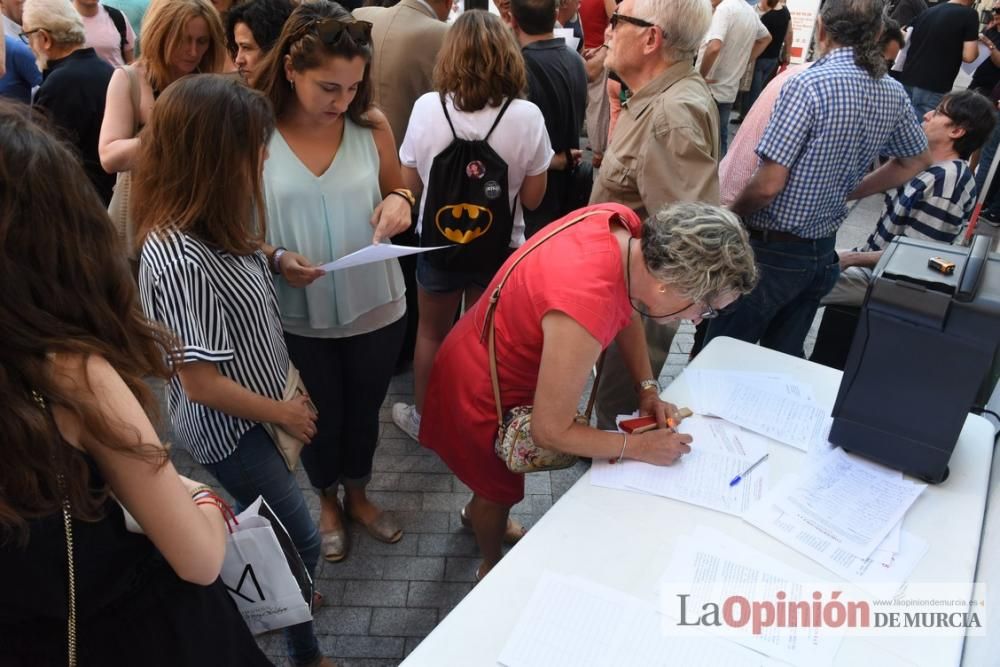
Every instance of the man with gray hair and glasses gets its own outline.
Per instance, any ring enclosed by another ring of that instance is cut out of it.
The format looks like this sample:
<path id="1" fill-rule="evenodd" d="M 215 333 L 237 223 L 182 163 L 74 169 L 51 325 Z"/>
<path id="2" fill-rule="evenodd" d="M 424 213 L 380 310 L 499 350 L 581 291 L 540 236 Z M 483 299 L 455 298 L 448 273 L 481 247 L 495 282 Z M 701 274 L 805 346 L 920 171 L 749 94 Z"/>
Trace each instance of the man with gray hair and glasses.
<path id="1" fill-rule="evenodd" d="M 804 355 L 803 344 L 822 298 L 833 288 L 840 271 L 835 245 L 836 233 L 848 213 L 845 202 L 902 185 L 931 164 L 927 140 L 901 84 L 886 75 L 886 63 L 878 43 L 883 24 L 884 0 L 826 0 L 817 23 L 817 39 L 821 56 L 810 68 L 786 81 L 756 152 L 761 161 L 754 175 L 730 207 L 745 220 L 761 273 L 759 284 L 733 311 L 709 322 L 705 342 L 724 334 L 800 357 Z M 883 166 L 865 176 L 877 155 L 891 156 Z"/>
<path id="2" fill-rule="evenodd" d="M 718 204 L 719 121 L 715 101 L 705 81 L 692 65 L 712 19 L 710 0 L 623 0 L 611 17 L 606 36 L 606 67 L 615 72 L 633 94 L 623 107 L 593 189 L 590 203 L 617 202 L 634 209 L 643 219 L 658 212 L 665 205 L 680 201 L 696 201 Z M 643 392 L 660 392 L 657 379 L 667 357 L 677 324 L 658 324 L 647 316 L 640 324 L 638 315 L 635 324 L 622 331 L 608 351 L 597 399 L 598 427 L 613 428 L 616 415 L 633 413 Z M 626 338 L 641 338 L 645 332 L 652 375 L 633 386 L 634 372 L 647 368 L 645 360 L 625 359 L 619 350 L 642 348 Z"/>

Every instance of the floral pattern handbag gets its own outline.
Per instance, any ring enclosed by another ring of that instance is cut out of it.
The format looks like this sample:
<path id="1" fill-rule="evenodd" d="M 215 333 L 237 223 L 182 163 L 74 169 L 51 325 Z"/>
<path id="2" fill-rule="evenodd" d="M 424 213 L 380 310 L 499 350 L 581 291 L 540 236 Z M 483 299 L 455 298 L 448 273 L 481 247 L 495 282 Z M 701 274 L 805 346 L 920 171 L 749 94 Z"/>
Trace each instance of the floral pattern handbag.
<path id="1" fill-rule="evenodd" d="M 512 473 L 524 473 L 563 469 L 576 464 L 577 456 L 539 447 L 532 441 L 531 430 L 532 406 L 516 406 L 504 414 L 501 401 L 495 347 L 495 312 L 503 286 L 519 262 L 542 243 L 558 233 L 592 215 L 613 213 L 605 210 L 594 210 L 575 217 L 544 235 L 541 239 L 534 243 L 509 266 L 491 294 L 486 316 L 484 333 L 488 336 L 489 361 L 491 380 L 497 414 L 498 431 L 494 451 Z M 597 394 L 604 358 L 603 351 L 597 363 L 596 376 L 585 413 L 576 417 L 578 423 L 589 424 Z"/>

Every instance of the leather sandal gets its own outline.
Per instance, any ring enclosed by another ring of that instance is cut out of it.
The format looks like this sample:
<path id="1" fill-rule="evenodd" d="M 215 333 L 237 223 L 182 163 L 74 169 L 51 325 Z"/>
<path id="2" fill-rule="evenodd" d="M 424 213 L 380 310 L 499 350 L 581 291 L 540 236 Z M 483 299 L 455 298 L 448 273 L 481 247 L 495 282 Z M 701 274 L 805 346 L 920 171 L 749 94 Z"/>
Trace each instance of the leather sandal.
<path id="1" fill-rule="evenodd" d="M 341 520 L 341 524 L 338 528 L 326 531 L 320 531 L 321 541 L 321 552 L 324 559 L 329 562 L 337 562 L 341 561 L 346 557 L 348 548 L 348 538 L 344 522 L 343 509 L 340 510 Z M 335 505 L 340 506 L 335 493 L 331 496 Z M 320 495 L 326 497 L 326 493 L 321 491 Z"/>
<path id="2" fill-rule="evenodd" d="M 368 533 L 373 538 L 381 542 L 391 544 L 398 542 L 402 539 L 403 533 L 402 529 L 396 521 L 384 511 L 380 511 L 375 520 L 369 523 L 365 523 L 351 514 L 349 508 L 349 503 L 345 495 L 344 504 L 344 510 L 348 517 L 362 526 Z"/>
<path id="3" fill-rule="evenodd" d="M 324 559 L 329 562 L 338 562 L 342 560 L 346 557 L 348 543 L 346 530 L 343 524 L 341 527 L 328 531 L 321 531 L 321 550 Z"/>
<path id="4" fill-rule="evenodd" d="M 514 545 L 527 533 L 526 529 L 518 522 L 508 517 L 506 529 L 503 538 L 503 543 L 509 545 Z M 460 517 L 462 526 L 466 529 L 472 531 L 471 521 L 467 515 L 467 506 L 460 511 Z"/>

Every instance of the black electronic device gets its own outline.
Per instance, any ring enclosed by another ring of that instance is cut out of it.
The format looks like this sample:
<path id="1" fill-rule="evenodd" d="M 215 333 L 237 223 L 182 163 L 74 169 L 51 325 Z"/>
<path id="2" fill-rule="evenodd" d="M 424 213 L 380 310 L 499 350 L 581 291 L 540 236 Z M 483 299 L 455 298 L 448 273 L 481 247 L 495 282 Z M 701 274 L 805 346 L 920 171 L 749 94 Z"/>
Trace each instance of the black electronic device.
<path id="1" fill-rule="evenodd" d="M 848 358 L 834 408 L 830 442 L 845 449 L 934 484 L 947 479 L 948 463 L 967 416 L 975 401 L 993 388 L 1000 344 L 1000 255 L 989 254 L 991 238 L 977 237 L 969 248 L 934 242 L 898 237 L 889 244 L 874 271 Z M 950 273 L 928 265 L 931 260 L 956 265 Z"/>

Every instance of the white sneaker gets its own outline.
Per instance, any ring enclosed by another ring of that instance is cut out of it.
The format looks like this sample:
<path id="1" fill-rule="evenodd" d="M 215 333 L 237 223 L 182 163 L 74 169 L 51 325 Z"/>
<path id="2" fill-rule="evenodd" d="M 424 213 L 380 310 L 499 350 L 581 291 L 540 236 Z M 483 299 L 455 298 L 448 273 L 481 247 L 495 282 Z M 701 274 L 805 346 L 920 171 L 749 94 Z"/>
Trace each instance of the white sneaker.
<path id="1" fill-rule="evenodd" d="M 392 418 L 395 425 L 407 434 L 415 441 L 419 442 L 419 435 L 421 416 L 414 405 L 403 403 L 395 403 L 392 408 Z"/>

